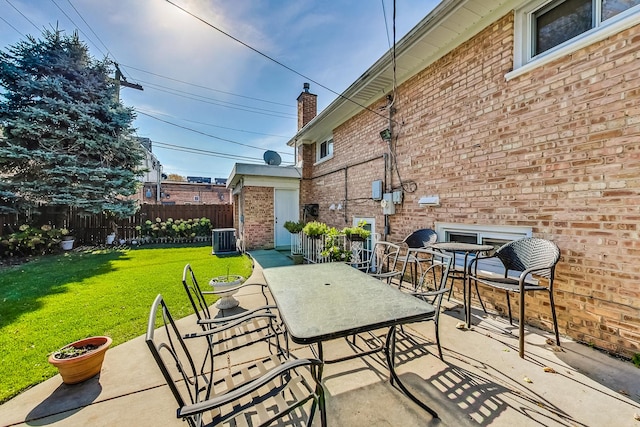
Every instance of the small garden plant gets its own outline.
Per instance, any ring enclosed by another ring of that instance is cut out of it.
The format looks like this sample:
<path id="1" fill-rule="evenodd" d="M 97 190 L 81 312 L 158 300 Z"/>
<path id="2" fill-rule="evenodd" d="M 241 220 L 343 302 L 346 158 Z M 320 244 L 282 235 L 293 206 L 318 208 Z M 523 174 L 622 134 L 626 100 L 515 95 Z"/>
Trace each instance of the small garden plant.
<path id="1" fill-rule="evenodd" d="M 63 348 L 53 353 L 54 357 L 57 359 L 68 359 L 80 356 L 94 350 L 98 348 L 98 346 L 92 344 L 88 344 L 80 347 L 75 347 L 70 345 Z"/>

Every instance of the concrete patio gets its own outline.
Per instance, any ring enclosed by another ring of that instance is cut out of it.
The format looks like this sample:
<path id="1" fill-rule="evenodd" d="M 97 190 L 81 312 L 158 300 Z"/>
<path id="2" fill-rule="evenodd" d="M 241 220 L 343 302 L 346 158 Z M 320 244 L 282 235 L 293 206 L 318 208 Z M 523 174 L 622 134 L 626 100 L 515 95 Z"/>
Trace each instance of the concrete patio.
<path id="1" fill-rule="evenodd" d="M 403 381 L 418 396 L 440 414 L 440 420 L 434 420 L 389 383 L 383 355 L 375 355 L 325 366 L 324 381 L 327 392 L 328 426 L 411 426 L 444 425 L 541 426 L 640 426 L 640 370 L 628 362 L 619 360 L 565 338 L 560 349 L 546 342 L 552 335 L 527 326 L 526 359 L 518 358 L 517 325 L 511 326 L 505 319 L 487 315 L 476 309 L 473 313 L 475 326 L 469 330 L 456 328 L 463 317 L 462 308 L 453 300 L 447 303 L 441 319 L 440 333 L 445 361 L 438 359 L 434 341 L 433 322 L 411 324 L 398 334 L 398 371 Z M 176 404 L 147 348 L 142 336 L 108 350 L 101 375 L 79 385 L 67 386 L 56 376 L 28 390 L 0 406 L 0 426 L 184 426 L 183 421 L 175 417 Z M 254 272 L 248 282 L 263 282 L 262 269 L 289 263 L 288 258 L 276 251 L 257 251 L 251 254 L 256 261 Z M 262 296 L 243 291 L 237 295 L 243 309 L 259 305 Z M 325 354 L 342 354 L 351 350 L 344 340 L 335 340 L 325 345 Z M 294 355 L 304 357 L 312 355 L 308 348 L 291 344 Z M 193 328 L 194 315 L 178 321 L 184 331 Z M 248 359 L 252 355 L 244 353 L 228 360 Z M 180 272 L 176 272 L 176 283 L 178 287 Z M 317 416 L 313 425 L 320 424 Z"/>

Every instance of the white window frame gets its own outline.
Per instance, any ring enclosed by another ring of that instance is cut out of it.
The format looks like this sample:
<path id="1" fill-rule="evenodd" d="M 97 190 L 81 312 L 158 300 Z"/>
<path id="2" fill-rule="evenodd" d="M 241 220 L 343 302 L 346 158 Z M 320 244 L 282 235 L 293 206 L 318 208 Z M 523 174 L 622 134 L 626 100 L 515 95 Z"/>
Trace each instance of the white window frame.
<path id="1" fill-rule="evenodd" d="M 597 21 L 594 28 L 536 56 L 532 56 L 533 17 L 535 12 L 556 0 L 533 0 L 515 11 L 514 36 L 514 70 L 506 74 L 505 78 L 509 80 L 561 57 L 604 39 L 640 23 L 640 5 L 635 6 L 603 22 Z M 595 15 L 600 17 L 600 8 L 601 0 L 595 0 Z"/>
<path id="2" fill-rule="evenodd" d="M 334 143 L 333 138 L 332 136 L 322 140 L 316 144 L 316 164 L 321 163 L 330 159 L 333 158 L 333 153 Z M 325 143 L 331 146 L 330 154 L 329 152 L 325 157 L 321 157 L 321 148 L 322 144 L 326 144 Z"/>

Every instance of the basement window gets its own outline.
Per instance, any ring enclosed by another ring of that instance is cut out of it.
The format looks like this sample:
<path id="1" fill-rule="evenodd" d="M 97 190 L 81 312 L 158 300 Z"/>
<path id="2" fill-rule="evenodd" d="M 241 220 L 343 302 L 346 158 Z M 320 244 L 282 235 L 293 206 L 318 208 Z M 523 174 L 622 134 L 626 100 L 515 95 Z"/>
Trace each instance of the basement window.
<path id="1" fill-rule="evenodd" d="M 446 223 L 436 222 L 435 226 L 435 230 L 438 236 L 438 242 L 455 242 L 490 245 L 495 248 L 487 255 L 492 255 L 495 251 L 503 245 L 511 241 L 533 236 L 531 227 L 513 226 L 501 226 L 470 224 Z M 479 265 L 480 270 L 486 273 L 490 273 L 504 275 L 504 269 L 501 262 L 496 259 L 491 261 L 482 261 Z M 464 253 L 460 256 L 456 256 L 456 267 L 462 269 L 464 261 Z M 469 253 L 468 262 L 476 255 Z"/>

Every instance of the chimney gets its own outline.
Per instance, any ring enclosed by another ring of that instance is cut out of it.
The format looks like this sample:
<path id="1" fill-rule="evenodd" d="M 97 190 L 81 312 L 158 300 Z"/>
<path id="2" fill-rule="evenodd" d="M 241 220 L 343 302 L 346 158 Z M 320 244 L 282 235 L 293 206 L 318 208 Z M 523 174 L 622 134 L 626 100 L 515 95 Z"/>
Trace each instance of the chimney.
<path id="1" fill-rule="evenodd" d="M 303 127 L 317 115 L 317 95 L 310 93 L 309 90 L 310 86 L 309 83 L 304 83 L 303 88 L 304 89 L 297 99 L 298 103 L 298 130 L 302 129 Z"/>

